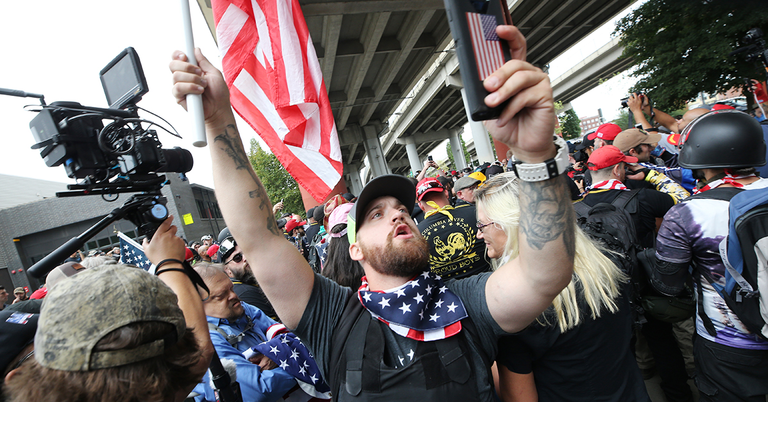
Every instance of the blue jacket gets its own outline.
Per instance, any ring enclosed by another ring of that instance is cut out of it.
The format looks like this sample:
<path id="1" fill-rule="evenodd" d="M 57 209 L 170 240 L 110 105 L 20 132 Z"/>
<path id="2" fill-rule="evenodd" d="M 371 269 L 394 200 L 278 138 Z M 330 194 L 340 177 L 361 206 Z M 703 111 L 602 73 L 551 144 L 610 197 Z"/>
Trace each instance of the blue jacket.
<path id="1" fill-rule="evenodd" d="M 211 339 L 215 349 L 221 359 L 230 359 L 234 361 L 237 367 L 237 378 L 244 401 L 276 401 L 298 384 L 290 374 L 279 368 L 264 371 L 257 365 L 253 364 L 243 356 L 243 352 L 256 345 L 266 340 L 266 332 L 269 327 L 277 323 L 259 309 L 246 303 L 241 302 L 245 310 L 245 314 L 233 323 L 225 319 L 207 317 L 208 322 L 217 326 L 229 335 L 238 335 L 246 328 L 249 316 L 255 326 L 244 334 L 242 340 L 234 347 L 216 330 L 210 330 Z M 210 372 L 207 372 L 202 382 L 195 387 L 194 391 L 200 394 L 195 401 L 215 401 L 214 392 L 210 385 Z"/>

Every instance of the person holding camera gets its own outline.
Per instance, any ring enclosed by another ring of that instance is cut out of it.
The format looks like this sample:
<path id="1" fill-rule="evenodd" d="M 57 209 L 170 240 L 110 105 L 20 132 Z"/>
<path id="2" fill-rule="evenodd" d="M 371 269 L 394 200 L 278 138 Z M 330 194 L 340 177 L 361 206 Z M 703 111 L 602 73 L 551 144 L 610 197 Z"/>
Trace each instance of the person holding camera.
<path id="1" fill-rule="evenodd" d="M 157 265 L 159 277 L 129 265 L 112 265 L 84 270 L 60 281 L 47 295 L 39 317 L 33 346 L 29 346 L 28 355 L 6 374 L 4 394 L 9 401 L 182 401 L 202 378 L 209 366 L 214 352 L 208 332 L 200 294 L 182 268 L 185 251 L 184 241 L 176 235 L 171 216 L 159 226 L 151 241 L 144 240 L 144 249 L 148 258 Z"/>

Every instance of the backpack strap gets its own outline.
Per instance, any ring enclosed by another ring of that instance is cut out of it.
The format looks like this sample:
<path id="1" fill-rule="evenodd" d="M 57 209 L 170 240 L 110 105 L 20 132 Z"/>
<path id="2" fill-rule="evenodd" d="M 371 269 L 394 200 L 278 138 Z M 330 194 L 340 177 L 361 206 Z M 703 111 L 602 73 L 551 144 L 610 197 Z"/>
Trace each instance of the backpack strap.
<path id="1" fill-rule="evenodd" d="M 628 213 L 632 214 L 637 212 L 637 202 L 633 199 L 637 196 L 641 189 L 635 189 L 631 190 L 628 190 L 618 194 L 611 203 L 618 208 L 624 209 L 628 211 Z"/>
<path id="2" fill-rule="evenodd" d="M 590 211 L 592 207 L 585 203 L 582 198 L 582 200 L 578 201 L 573 204 L 575 212 L 577 216 L 577 220 L 579 218 L 587 218 Z"/>
<path id="3" fill-rule="evenodd" d="M 620 193 L 613 199 L 611 203 L 618 208 L 626 209 L 631 214 L 637 212 L 637 206 L 633 200 L 637 195 L 641 189 L 633 189 Z M 583 199 L 576 202 L 573 205 L 578 218 L 587 218 L 592 207 L 585 203 Z M 627 208 L 628 204 L 632 201 L 633 205 Z"/>
<path id="4" fill-rule="evenodd" d="M 246 314 L 247 324 L 244 330 L 236 335 L 229 335 L 222 329 L 218 326 L 212 323 L 208 322 L 209 331 L 215 331 L 221 334 L 225 339 L 228 343 L 234 347 L 242 340 L 246 332 L 250 330 L 255 326 L 251 318 Z"/>
<path id="5" fill-rule="evenodd" d="M 701 319 L 704 326 L 707 331 L 712 337 L 716 337 L 716 330 L 710 318 L 706 314 L 702 305 L 704 300 L 703 293 L 702 282 L 705 278 L 702 273 L 698 270 L 698 266 L 693 263 L 693 270 L 695 277 L 696 282 L 697 308 L 698 314 Z"/>
<path id="6" fill-rule="evenodd" d="M 342 364 L 342 356 L 353 328 L 359 321 L 366 321 L 365 326 L 367 327 L 369 320 L 365 320 L 364 310 L 357 297 L 356 292 L 353 291 L 349 297 L 338 323 L 336 324 L 331 341 L 330 352 L 329 375 L 327 380 L 331 387 L 333 400 L 338 401 L 342 370 L 346 371 L 347 366 L 346 361 Z"/>

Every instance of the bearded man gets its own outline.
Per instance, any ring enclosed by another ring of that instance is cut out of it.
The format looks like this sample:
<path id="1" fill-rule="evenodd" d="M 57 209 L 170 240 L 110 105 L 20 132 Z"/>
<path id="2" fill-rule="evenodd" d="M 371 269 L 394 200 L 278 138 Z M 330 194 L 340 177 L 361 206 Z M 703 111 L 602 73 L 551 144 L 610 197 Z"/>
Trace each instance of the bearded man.
<path id="1" fill-rule="evenodd" d="M 366 275 L 360 289 L 343 287 L 314 273 L 296 248 L 286 242 L 274 218 L 265 189 L 249 164 L 230 104 L 228 88 L 220 72 L 197 50 L 196 57 L 199 67 L 190 64 L 184 54 L 177 50 L 170 65 L 174 81 L 173 94 L 184 107 L 186 94 L 201 94 L 218 201 L 229 227 L 258 281 L 284 324 L 310 348 L 337 401 L 493 401 L 494 395 L 490 366 L 496 354 L 496 343 L 499 336 L 522 330 L 539 315 L 571 280 L 574 253 L 573 210 L 564 174 L 568 165 L 567 150 L 552 145 L 555 116 L 551 85 L 546 74 L 525 61 L 526 41 L 514 26 L 498 26 L 497 34 L 509 42 L 513 59 L 485 79 L 486 105 L 494 107 L 511 98 L 498 120 L 485 122 L 494 139 L 509 144 L 516 158 L 514 167 L 523 184 L 519 256 L 494 272 L 446 282 L 429 272 L 427 247 L 410 215 L 415 202 L 415 188 L 405 177 L 388 175 L 371 180 L 363 189 L 348 217 L 349 255 L 363 266 Z"/>

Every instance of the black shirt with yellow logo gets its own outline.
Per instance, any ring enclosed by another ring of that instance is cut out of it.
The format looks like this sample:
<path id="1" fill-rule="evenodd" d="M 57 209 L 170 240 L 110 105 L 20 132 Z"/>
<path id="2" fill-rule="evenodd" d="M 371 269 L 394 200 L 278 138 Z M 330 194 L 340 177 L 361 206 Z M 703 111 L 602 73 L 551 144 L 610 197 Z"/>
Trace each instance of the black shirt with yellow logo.
<path id="1" fill-rule="evenodd" d="M 477 238 L 476 218 L 475 207 L 471 205 L 462 205 L 455 208 L 449 206 L 442 210 L 431 214 L 418 224 L 418 228 L 429 245 L 430 253 L 429 264 L 432 272 L 445 279 L 462 278 L 491 270 L 489 262 L 486 256 L 486 250 L 484 241 Z"/>

